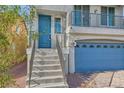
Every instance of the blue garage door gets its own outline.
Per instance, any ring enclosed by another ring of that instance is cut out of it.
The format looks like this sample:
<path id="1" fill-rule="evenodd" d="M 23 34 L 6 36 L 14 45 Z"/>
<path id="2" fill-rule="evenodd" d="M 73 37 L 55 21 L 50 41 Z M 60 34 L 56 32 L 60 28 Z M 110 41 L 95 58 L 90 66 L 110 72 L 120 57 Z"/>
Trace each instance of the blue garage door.
<path id="1" fill-rule="evenodd" d="M 75 72 L 85 72 L 100 71 L 117 70 L 119 70 L 124 69 L 124 44 L 109 44 L 101 43 L 103 44 L 93 43 L 83 43 L 79 42 L 75 47 Z"/>

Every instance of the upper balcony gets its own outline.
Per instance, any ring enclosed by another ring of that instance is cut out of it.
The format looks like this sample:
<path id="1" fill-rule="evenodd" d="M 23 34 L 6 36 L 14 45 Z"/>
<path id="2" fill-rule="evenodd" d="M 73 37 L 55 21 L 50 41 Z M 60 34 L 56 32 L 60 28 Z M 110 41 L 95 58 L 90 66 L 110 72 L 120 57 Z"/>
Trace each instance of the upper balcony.
<path id="1" fill-rule="evenodd" d="M 71 21 L 70 19 L 71 26 L 74 26 L 79 27 L 77 26 L 82 27 L 94 27 L 107 28 L 120 29 L 124 29 L 124 16 L 120 16 L 109 14 L 110 15 L 104 14 L 89 13 L 85 12 L 77 11 L 72 11 L 70 15 Z"/>

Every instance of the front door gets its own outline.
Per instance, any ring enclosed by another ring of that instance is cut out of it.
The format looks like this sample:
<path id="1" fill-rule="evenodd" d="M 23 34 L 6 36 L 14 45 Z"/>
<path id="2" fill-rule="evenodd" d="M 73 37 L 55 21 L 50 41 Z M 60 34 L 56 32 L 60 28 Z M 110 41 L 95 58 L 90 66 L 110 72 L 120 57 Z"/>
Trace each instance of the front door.
<path id="1" fill-rule="evenodd" d="M 51 48 L 51 16 L 45 15 L 39 15 L 39 37 L 38 48 Z"/>

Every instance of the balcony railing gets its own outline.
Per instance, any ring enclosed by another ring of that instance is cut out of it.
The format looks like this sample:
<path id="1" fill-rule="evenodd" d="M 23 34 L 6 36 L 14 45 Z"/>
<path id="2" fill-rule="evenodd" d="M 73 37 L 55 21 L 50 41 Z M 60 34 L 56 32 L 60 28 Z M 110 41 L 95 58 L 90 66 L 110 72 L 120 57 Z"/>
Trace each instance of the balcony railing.
<path id="1" fill-rule="evenodd" d="M 78 11 L 72 11 L 71 14 L 71 25 L 74 26 L 90 27 L 100 27 L 113 28 L 124 29 L 124 16 L 117 16 L 110 14 L 109 15 L 103 14 L 90 13 Z"/>

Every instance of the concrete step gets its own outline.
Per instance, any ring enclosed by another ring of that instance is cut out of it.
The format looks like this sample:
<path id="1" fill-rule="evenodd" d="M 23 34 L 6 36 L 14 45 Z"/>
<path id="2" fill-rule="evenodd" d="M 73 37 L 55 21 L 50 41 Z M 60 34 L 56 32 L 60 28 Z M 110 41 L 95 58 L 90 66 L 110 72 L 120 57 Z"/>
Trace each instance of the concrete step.
<path id="1" fill-rule="evenodd" d="M 31 80 L 31 84 L 42 84 L 53 83 L 64 82 L 64 80 L 62 76 L 50 76 L 48 77 L 40 77 L 42 78 L 32 77 Z"/>
<path id="2" fill-rule="evenodd" d="M 60 64 L 59 61 L 35 61 L 34 60 L 33 65 L 41 65 L 54 64 Z"/>
<path id="3" fill-rule="evenodd" d="M 37 71 L 50 70 L 56 70 L 61 69 L 61 65 L 59 64 L 47 64 L 45 65 L 33 65 L 33 71 Z"/>
<path id="4" fill-rule="evenodd" d="M 49 48 L 39 48 L 37 49 L 36 50 L 36 51 L 49 52 L 49 51 L 53 52 L 57 52 L 57 49 Z"/>
<path id="5" fill-rule="evenodd" d="M 51 83 L 36 85 L 38 84 L 32 84 L 31 87 L 34 88 L 67 88 L 67 86 L 63 83 L 65 82 L 60 82 L 58 83 Z"/>
<path id="6" fill-rule="evenodd" d="M 38 57 L 36 58 L 35 56 L 34 61 L 59 61 L 59 58 L 52 58 L 48 59 L 50 58 L 44 58 Z"/>
<path id="7" fill-rule="evenodd" d="M 53 76 L 58 76 L 62 75 L 62 73 L 61 69 L 59 70 L 49 70 L 37 71 L 32 71 L 32 77 L 40 77 Z"/>
<path id="8" fill-rule="evenodd" d="M 67 87 L 67 84 L 64 83 L 64 80 L 62 71 L 60 62 L 58 54 L 57 49 L 36 49 L 35 54 L 34 60 L 33 62 L 33 66 L 31 80 L 31 87 L 38 88 L 38 87 L 41 88 L 63 88 Z M 27 82 L 28 84 L 28 79 Z"/>
<path id="9" fill-rule="evenodd" d="M 43 55 L 35 54 L 34 58 L 35 57 L 39 57 L 44 58 L 55 58 L 53 57 L 57 58 L 55 57 L 59 58 L 58 54 L 54 55 L 54 54 Z"/>
<path id="10" fill-rule="evenodd" d="M 45 57 L 40 55 L 37 56 L 36 57 L 35 55 L 34 60 L 43 60 L 41 61 L 48 60 L 59 60 L 59 57 L 57 56 L 49 56 Z"/>
<path id="11" fill-rule="evenodd" d="M 45 55 L 43 56 L 47 55 L 51 55 L 49 54 L 55 55 L 59 54 L 58 53 L 56 49 L 36 49 L 35 54 L 38 55 L 36 54 L 41 55 Z"/>

